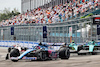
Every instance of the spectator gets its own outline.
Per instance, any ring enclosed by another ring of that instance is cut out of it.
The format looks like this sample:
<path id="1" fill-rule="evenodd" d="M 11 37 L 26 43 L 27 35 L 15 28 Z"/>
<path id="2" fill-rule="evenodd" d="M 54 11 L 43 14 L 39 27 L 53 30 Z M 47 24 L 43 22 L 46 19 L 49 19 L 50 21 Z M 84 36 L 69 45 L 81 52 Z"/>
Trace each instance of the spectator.
<path id="1" fill-rule="evenodd" d="M 85 14 L 83 13 L 90 11 L 88 10 L 98 9 L 98 6 L 100 2 L 98 1 L 100 0 L 90 0 L 92 1 L 86 0 L 76 0 L 76 1 L 74 0 L 72 3 L 72 0 L 68 0 L 67 3 L 66 3 L 62 5 L 62 4 L 54 6 L 55 7 L 49 7 L 44 9 L 42 8 L 43 9 L 40 8 L 34 9 L 31 11 L 26 10 L 28 11 L 24 14 L 20 14 L 17 16 L 15 16 L 11 18 L 8 20 L 2 20 L 0 24 L 2 26 L 18 25 L 28 24 L 39 23 L 44 23 L 42 24 L 49 23 L 53 23 L 66 21 L 74 17 L 76 17 L 80 15 L 81 14 Z"/>

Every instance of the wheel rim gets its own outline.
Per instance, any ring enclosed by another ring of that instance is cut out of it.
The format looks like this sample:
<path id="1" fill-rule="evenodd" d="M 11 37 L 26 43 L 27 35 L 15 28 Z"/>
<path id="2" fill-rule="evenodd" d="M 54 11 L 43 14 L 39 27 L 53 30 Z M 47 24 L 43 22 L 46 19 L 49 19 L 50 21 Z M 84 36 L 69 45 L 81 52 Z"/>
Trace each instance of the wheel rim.
<path id="1" fill-rule="evenodd" d="M 45 60 L 46 58 L 46 54 L 44 53 L 42 53 L 42 59 Z"/>

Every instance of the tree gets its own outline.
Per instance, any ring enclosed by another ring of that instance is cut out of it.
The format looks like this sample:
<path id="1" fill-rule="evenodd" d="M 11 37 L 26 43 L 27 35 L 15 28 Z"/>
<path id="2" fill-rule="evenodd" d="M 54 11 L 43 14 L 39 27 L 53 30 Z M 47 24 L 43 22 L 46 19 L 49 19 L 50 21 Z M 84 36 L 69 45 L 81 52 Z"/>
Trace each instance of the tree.
<path id="1" fill-rule="evenodd" d="M 14 8 L 11 12 L 9 7 L 8 10 L 6 7 L 3 11 L 3 13 L 0 13 L 0 21 L 9 19 L 10 18 L 13 16 L 19 15 L 21 13 L 17 10 L 19 9 Z"/>
<path id="2" fill-rule="evenodd" d="M 14 10 L 14 14 L 15 13 L 19 12 L 18 9 L 14 8 L 13 12 Z"/>
<path id="3" fill-rule="evenodd" d="M 3 11 L 3 13 L 7 14 L 10 13 L 10 8 L 5 8 Z"/>

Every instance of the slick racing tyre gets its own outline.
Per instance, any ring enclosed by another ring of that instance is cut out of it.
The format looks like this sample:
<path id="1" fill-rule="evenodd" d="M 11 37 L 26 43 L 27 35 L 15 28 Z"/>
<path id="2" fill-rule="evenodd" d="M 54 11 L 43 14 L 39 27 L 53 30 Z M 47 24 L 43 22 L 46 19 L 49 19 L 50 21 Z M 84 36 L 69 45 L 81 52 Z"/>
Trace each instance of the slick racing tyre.
<path id="1" fill-rule="evenodd" d="M 78 48 L 77 52 L 78 52 L 83 49 L 83 45 L 79 45 L 81 46 L 78 46 Z"/>
<path id="2" fill-rule="evenodd" d="M 13 49 L 12 51 L 11 49 L 10 56 L 11 57 L 16 57 L 20 56 L 20 53 L 18 49 Z M 12 60 L 13 62 L 17 62 L 19 60 Z"/>
<path id="3" fill-rule="evenodd" d="M 97 55 L 97 53 L 95 52 L 90 53 L 93 55 Z"/>
<path id="4" fill-rule="evenodd" d="M 8 49 L 8 53 L 10 53 L 12 48 L 10 46 Z"/>
<path id="5" fill-rule="evenodd" d="M 59 53 L 59 58 L 64 59 L 69 59 L 70 55 L 70 53 L 69 48 L 60 48 Z"/>

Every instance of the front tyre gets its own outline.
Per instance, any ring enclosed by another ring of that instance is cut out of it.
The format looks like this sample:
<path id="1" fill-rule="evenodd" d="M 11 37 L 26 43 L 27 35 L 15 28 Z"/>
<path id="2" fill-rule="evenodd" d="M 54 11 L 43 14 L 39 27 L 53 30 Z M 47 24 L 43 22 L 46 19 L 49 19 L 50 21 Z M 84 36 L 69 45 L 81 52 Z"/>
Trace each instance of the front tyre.
<path id="1" fill-rule="evenodd" d="M 18 49 L 13 49 L 12 51 L 11 49 L 10 56 L 11 57 L 16 57 L 20 56 L 20 53 Z M 10 61 L 17 62 L 18 60 L 11 59 L 13 60 Z"/>
<path id="2" fill-rule="evenodd" d="M 13 49 L 12 51 L 11 49 L 10 56 L 11 57 L 16 57 L 20 56 L 20 53 L 18 49 Z"/>
<path id="3" fill-rule="evenodd" d="M 62 59 L 69 59 L 70 55 L 70 53 L 69 48 L 61 48 L 59 52 L 59 57 Z"/>
<path id="4" fill-rule="evenodd" d="M 17 62 L 18 62 L 18 60 L 12 60 L 10 61 Z"/>

